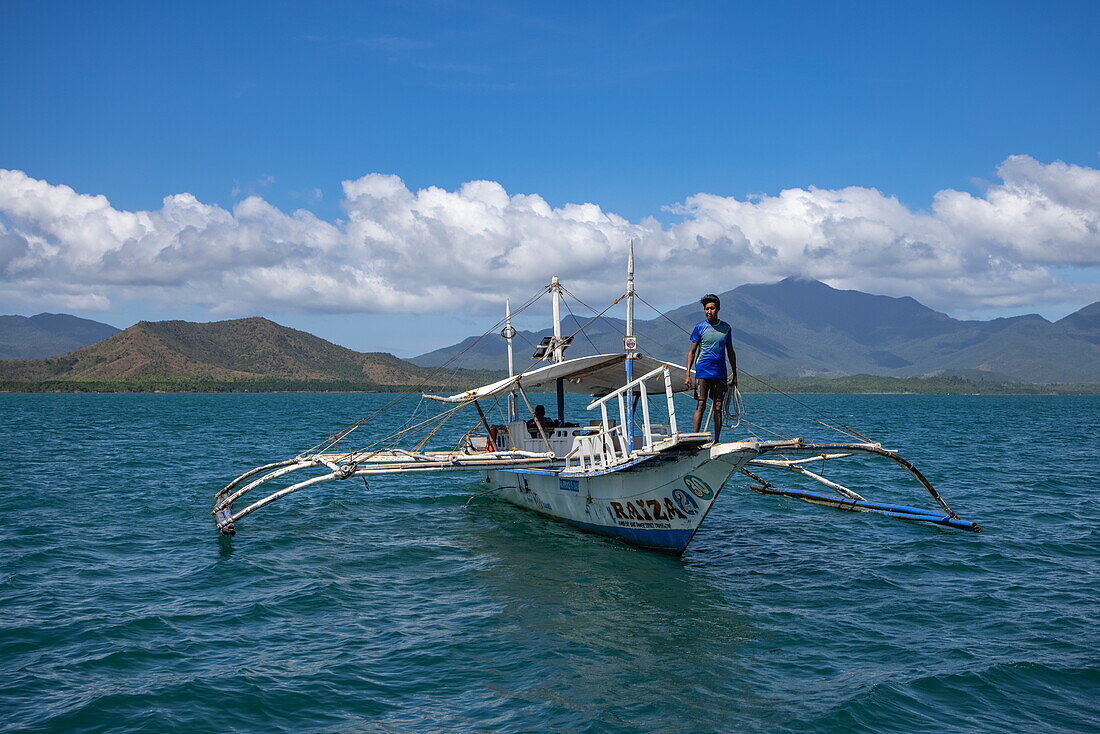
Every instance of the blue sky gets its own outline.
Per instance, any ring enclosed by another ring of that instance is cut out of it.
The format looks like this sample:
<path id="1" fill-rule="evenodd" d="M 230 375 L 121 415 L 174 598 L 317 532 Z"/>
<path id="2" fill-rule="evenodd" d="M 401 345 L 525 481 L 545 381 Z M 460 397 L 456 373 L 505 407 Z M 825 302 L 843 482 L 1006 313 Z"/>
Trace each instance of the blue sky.
<path id="1" fill-rule="evenodd" d="M 375 174 L 396 176 L 411 194 L 433 187 L 455 194 L 468 181 L 494 181 L 509 195 L 538 195 L 552 210 L 587 203 L 653 235 L 672 253 L 678 224 L 724 220 L 713 207 L 684 204 L 698 193 L 744 204 L 792 190 L 875 189 L 916 216 L 932 211 L 938 191 L 960 191 L 983 204 L 990 186 L 1023 191 L 1060 177 L 1050 190 L 1089 187 L 1100 160 L 1100 3 L 462 3 L 30 3 L 0 3 L 0 168 L 83 195 L 104 195 L 114 212 L 158 212 L 165 197 L 181 194 L 240 219 L 234 208 L 253 195 L 286 216 L 301 208 L 340 231 L 351 217 L 344 183 Z M 356 348 L 418 354 L 476 330 L 492 309 L 484 302 L 427 287 L 448 274 L 442 265 L 361 274 L 362 285 L 394 294 L 381 301 L 367 295 L 318 305 L 196 293 L 213 276 L 164 272 L 153 285 L 105 271 L 81 284 L 77 275 L 52 286 L 43 264 L 25 265 L 13 255 L 0 290 L 0 312 L 66 311 L 124 326 L 142 318 L 214 319 L 260 313 Z M 1038 255 L 1040 245 L 974 232 L 954 218 L 944 248 L 981 247 L 983 276 L 965 288 L 956 284 L 975 275 L 969 251 L 959 256 L 960 273 L 915 271 L 892 281 L 888 274 L 793 269 L 789 260 L 754 269 L 752 255 L 773 252 L 774 231 L 736 220 L 734 242 L 744 232 L 749 243 L 726 254 L 746 258 L 745 267 L 715 274 L 711 291 L 792 273 L 895 296 L 911 295 L 954 316 L 982 316 L 1037 311 L 1055 319 L 1098 298 L 1097 240 L 1087 235 L 1068 254 Z M 56 222 L 68 215 L 0 202 L 0 223 L 31 252 L 36 235 L 63 249 L 94 246 L 67 241 Z M 490 241 L 452 217 L 448 236 L 420 243 L 427 250 L 509 249 L 508 237 L 531 229 L 503 217 L 498 239 Z M 679 280 L 656 283 L 655 302 L 668 307 L 691 301 L 698 281 L 685 266 Z M 513 293 L 496 278 L 470 287 L 522 299 L 531 276 L 525 269 Z M 1042 195 L 1083 213 L 1084 229 L 1097 222 L 1091 203 Z M 343 259 L 385 255 L 369 233 L 370 248 L 340 249 Z M 395 318 L 411 310 L 417 336 L 394 335 Z M 184 258 L 194 261 L 229 245 L 211 238 Z M 902 238 L 937 237 L 920 223 L 898 227 Z M 258 275 L 246 284 L 223 283 L 229 292 L 264 291 Z M 255 237 L 284 240 L 270 220 Z M 990 264 L 1009 249 L 1013 273 Z M 1002 168 L 1013 155 L 1036 163 L 1015 165 Z M 286 251 L 312 246 L 312 233 Z M 540 243 L 552 249 L 559 231 Z M 1004 232 L 1031 225 L 1006 222 Z M 328 286 L 302 285 L 308 295 Z"/>

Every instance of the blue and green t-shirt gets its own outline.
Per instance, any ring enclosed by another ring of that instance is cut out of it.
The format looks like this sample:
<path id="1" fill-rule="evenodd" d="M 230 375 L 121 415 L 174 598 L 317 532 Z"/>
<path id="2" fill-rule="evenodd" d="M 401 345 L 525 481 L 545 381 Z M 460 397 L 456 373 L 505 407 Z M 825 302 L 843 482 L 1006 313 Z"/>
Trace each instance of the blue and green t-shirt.
<path id="1" fill-rule="evenodd" d="M 726 345 L 732 345 L 731 326 L 722 320 L 713 325 L 704 320 L 696 324 L 690 338 L 691 343 L 699 344 L 698 354 L 695 365 L 695 377 L 705 379 L 727 379 Z"/>

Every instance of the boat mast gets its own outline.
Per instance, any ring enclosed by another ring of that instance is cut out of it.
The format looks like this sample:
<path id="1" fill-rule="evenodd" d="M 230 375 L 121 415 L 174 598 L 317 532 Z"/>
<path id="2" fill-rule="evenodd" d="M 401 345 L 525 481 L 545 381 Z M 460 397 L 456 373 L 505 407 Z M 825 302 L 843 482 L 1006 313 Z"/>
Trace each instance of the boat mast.
<path id="1" fill-rule="evenodd" d="M 630 339 L 634 337 L 633 330 L 634 320 L 634 241 L 632 238 L 629 242 L 628 257 L 627 280 L 627 287 L 626 338 Z M 633 348 L 626 344 L 626 350 L 629 356 L 633 357 Z"/>
<path id="2" fill-rule="evenodd" d="M 503 332 L 507 345 L 508 373 L 509 377 L 514 377 L 514 368 L 513 339 L 516 333 L 511 323 L 510 306 L 510 299 L 506 299 L 506 307 L 505 328 Z M 508 419 L 510 423 L 516 421 L 518 416 L 518 409 L 517 400 L 514 390 L 509 395 L 507 400 L 508 410 Z"/>
<path id="3" fill-rule="evenodd" d="M 627 282 L 626 298 L 627 302 L 626 333 L 624 340 L 626 383 L 631 383 L 634 379 L 634 361 L 637 345 L 634 330 L 634 241 L 632 238 L 629 243 L 628 253 Z M 626 412 L 626 439 L 629 450 L 633 453 L 634 443 L 634 392 L 633 387 L 627 396 L 628 402 L 628 408 Z"/>
<path id="4" fill-rule="evenodd" d="M 559 362 L 563 361 L 563 353 L 561 345 L 561 334 L 560 311 L 561 289 L 558 277 L 553 276 L 550 288 L 552 296 L 553 330 L 553 362 Z"/>
<path id="5" fill-rule="evenodd" d="M 563 361 L 563 350 L 561 340 L 560 305 L 561 297 L 561 288 L 558 277 L 554 275 L 550 287 L 552 298 L 553 324 L 553 361 L 559 363 Z M 557 412 L 558 425 L 565 424 L 564 385 L 563 379 L 559 378 L 556 382 Z"/>
<path id="6" fill-rule="evenodd" d="M 511 326 L 510 303 L 510 299 L 506 299 L 506 311 L 504 335 L 506 340 L 507 346 L 508 373 L 509 377 L 514 377 L 514 372 L 513 338 L 515 333 Z"/>

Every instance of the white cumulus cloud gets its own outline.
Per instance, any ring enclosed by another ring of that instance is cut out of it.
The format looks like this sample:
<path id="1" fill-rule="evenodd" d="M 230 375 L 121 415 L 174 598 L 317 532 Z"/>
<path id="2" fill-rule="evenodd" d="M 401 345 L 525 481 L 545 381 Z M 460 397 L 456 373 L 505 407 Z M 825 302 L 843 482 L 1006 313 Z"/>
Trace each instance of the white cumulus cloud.
<path id="1" fill-rule="evenodd" d="M 141 298 L 204 308 L 213 313 L 451 311 L 496 311 L 503 296 L 524 297 L 557 273 L 579 297 L 602 300 L 620 291 L 626 240 L 636 239 L 640 286 L 652 301 L 678 305 L 702 290 L 720 291 L 747 282 L 768 282 L 792 275 L 817 278 L 838 287 L 914 297 L 943 310 L 1024 307 L 1100 296 L 1097 283 L 1066 284 L 1055 273 L 1100 266 L 1100 170 L 1057 162 L 1045 164 L 1026 156 L 1011 156 L 998 167 L 999 180 L 979 196 L 954 190 L 938 191 L 928 211 L 913 211 L 891 196 L 866 187 L 792 189 L 744 200 L 701 193 L 667 208 L 679 221 L 666 227 L 651 218 L 634 223 L 591 203 L 553 207 L 537 194 L 510 194 L 496 181 L 471 181 L 452 192 L 434 186 L 413 192 L 396 175 L 370 174 L 343 184 L 345 219 L 329 223 L 304 210 L 287 213 L 253 195 L 229 210 L 201 202 L 187 192 L 166 197 L 158 210 L 129 212 L 114 208 L 104 196 L 84 194 L 10 170 L 0 170 L 0 299 L 67 309 L 105 307 L 111 301 Z"/>

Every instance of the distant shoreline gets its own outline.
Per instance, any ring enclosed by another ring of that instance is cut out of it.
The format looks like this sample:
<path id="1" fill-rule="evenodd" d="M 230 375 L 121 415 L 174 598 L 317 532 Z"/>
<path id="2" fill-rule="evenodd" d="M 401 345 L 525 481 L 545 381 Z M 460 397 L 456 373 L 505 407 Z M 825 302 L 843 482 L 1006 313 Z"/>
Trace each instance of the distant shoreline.
<path id="1" fill-rule="evenodd" d="M 178 391 L 152 390 L 140 391 L 124 390 L 0 390 L 0 394 L 17 395 L 121 395 L 125 394 L 200 395 L 319 395 L 328 394 L 371 395 L 413 394 L 417 391 L 324 390 L 278 391 Z M 1091 397 L 1100 396 L 1100 389 L 1091 391 L 1071 392 L 940 392 L 796 392 L 789 393 L 796 395 L 852 395 L 875 396 L 932 396 L 955 397 L 967 396 L 984 397 Z M 761 393 L 745 392 L 744 395 L 773 395 L 778 393 Z M 528 393 L 531 395 L 552 393 Z"/>
<path id="2" fill-rule="evenodd" d="M 57 393 L 64 394 L 87 393 L 264 393 L 268 394 L 285 393 L 403 393 L 436 392 L 455 394 L 475 385 L 383 385 L 341 380 L 303 380 L 274 377 L 231 380 L 213 380 L 177 377 L 148 377 L 129 380 L 66 380 L 25 382 L 0 380 L 0 393 Z M 744 376 L 741 381 L 742 392 L 749 395 L 785 393 L 798 394 L 933 395 L 1100 395 L 1100 384 L 1051 385 L 970 380 L 956 377 L 898 378 L 863 375 L 833 378 L 798 378 L 771 376 L 760 378 L 765 385 L 754 384 L 758 378 Z"/>

